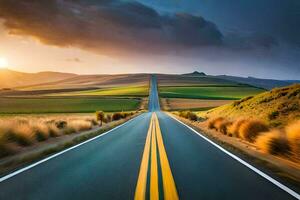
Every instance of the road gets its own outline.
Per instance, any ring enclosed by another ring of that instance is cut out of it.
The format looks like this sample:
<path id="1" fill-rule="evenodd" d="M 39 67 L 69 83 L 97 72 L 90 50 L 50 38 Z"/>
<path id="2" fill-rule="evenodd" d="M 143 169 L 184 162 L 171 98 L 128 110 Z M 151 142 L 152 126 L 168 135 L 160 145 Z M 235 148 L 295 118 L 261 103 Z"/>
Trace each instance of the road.
<path id="1" fill-rule="evenodd" d="M 279 199 L 286 200 L 299 198 L 298 194 L 293 192 L 278 183 L 274 183 L 255 171 L 231 156 L 215 145 L 186 126 L 159 110 L 156 80 L 153 75 L 149 99 L 149 112 L 139 116 L 103 135 L 83 144 L 51 157 L 36 164 L 15 172 L 0 179 L 0 199 L 26 199 L 30 200 L 41 199 L 119 199 L 123 200 L 130 199 L 206 199 L 257 199 Z"/>

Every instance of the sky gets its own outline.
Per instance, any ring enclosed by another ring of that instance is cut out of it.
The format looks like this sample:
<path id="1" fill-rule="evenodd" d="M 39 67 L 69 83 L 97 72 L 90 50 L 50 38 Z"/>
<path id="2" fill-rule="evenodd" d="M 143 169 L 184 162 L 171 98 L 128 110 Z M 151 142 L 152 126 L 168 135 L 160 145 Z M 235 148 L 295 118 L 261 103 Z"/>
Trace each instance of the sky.
<path id="1" fill-rule="evenodd" d="M 5 59 L 10 69 L 29 72 L 46 71 L 58 71 L 85 74 L 148 73 L 185 73 L 197 70 L 213 75 L 220 74 L 282 79 L 299 79 L 300 75 L 300 0 L 188 0 L 139 0 L 135 1 L 123 0 L 0 0 L 0 59 Z"/>

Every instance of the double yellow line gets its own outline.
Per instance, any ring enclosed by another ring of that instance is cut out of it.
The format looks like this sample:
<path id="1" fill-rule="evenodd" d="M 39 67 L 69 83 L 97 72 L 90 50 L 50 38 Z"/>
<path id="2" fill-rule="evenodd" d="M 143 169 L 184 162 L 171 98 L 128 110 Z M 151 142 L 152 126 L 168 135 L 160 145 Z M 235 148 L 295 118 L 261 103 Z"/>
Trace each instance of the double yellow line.
<path id="1" fill-rule="evenodd" d="M 174 180 L 169 163 L 164 145 L 160 128 L 157 116 L 154 112 L 151 118 L 150 124 L 147 135 L 142 159 L 138 179 L 135 194 L 135 200 L 146 200 L 147 180 L 147 176 L 149 163 L 150 151 L 151 147 L 150 182 L 150 200 L 159 200 L 158 172 L 157 155 L 157 150 L 158 148 L 161 170 L 162 178 L 164 193 L 164 199 L 169 200 L 177 200 L 179 199 Z"/>

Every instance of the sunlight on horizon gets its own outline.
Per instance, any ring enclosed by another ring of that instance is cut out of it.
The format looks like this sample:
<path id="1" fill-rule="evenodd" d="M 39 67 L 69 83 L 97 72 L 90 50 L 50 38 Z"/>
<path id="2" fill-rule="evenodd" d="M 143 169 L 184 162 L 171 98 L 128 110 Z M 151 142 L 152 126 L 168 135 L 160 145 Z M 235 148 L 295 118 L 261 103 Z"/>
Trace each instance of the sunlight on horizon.
<path id="1" fill-rule="evenodd" d="M 8 62 L 6 58 L 2 57 L 0 57 L 0 68 L 7 68 L 8 66 Z"/>

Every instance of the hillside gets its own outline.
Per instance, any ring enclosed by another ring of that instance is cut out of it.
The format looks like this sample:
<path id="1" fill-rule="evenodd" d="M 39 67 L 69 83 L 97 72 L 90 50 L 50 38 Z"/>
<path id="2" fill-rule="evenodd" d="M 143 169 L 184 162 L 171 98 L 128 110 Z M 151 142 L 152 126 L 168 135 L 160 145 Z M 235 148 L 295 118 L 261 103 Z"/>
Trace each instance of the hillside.
<path id="1" fill-rule="evenodd" d="M 149 75 L 147 74 L 120 74 L 118 75 L 78 75 L 78 76 L 65 79 L 48 83 L 34 85 L 29 87 L 22 88 L 22 90 L 41 90 L 62 89 L 73 89 L 96 88 L 115 87 L 133 85 L 137 86 L 142 85 L 148 85 L 149 79 Z"/>
<path id="2" fill-rule="evenodd" d="M 294 83 L 299 83 L 300 81 L 294 80 L 283 80 L 267 79 L 263 79 L 251 77 L 241 77 L 233 76 L 222 75 L 218 76 L 215 76 L 222 79 L 236 82 L 241 83 L 252 85 L 258 87 L 259 87 L 270 90 L 276 87 L 282 87 L 290 85 Z"/>
<path id="3" fill-rule="evenodd" d="M 19 72 L 7 69 L 0 69 L 0 88 L 10 88 L 21 87 L 29 85 L 39 84 L 49 82 L 57 81 L 78 76 L 75 74 L 68 73 L 50 72 L 30 73 Z"/>
<path id="4" fill-rule="evenodd" d="M 209 118 L 222 116 L 230 119 L 245 118 L 250 118 L 263 120 L 272 126 L 283 126 L 290 122 L 300 118 L 300 84 L 296 84 L 285 87 L 280 88 L 276 88 L 270 91 L 259 94 L 253 97 L 247 97 L 229 104 L 216 108 L 206 112 L 199 113 L 200 116 Z"/>

